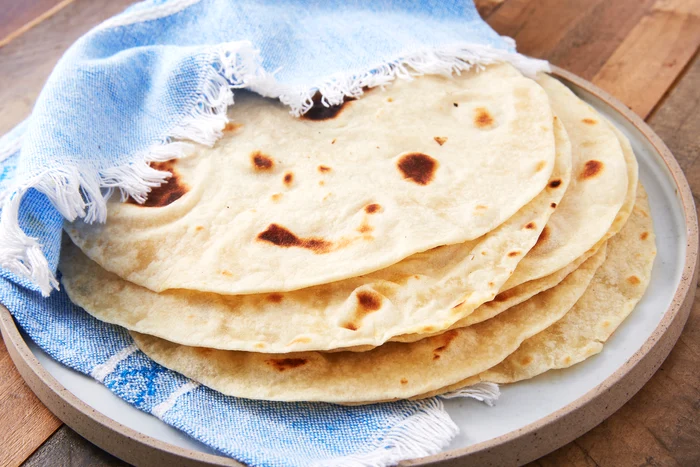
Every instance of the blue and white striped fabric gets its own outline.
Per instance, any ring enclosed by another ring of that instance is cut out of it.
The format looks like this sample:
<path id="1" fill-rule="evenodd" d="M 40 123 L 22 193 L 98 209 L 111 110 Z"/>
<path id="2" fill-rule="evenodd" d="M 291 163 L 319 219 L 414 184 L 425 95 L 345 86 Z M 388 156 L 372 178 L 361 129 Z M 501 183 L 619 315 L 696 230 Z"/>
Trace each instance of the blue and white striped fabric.
<path id="1" fill-rule="evenodd" d="M 517 55 L 510 40 L 497 36 L 479 17 L 471 1 L 362 0 L 310 2 L 302 0 L 151 0 L 134 6 L 90 31 L 73 45 L 56 66 L 28 119 L 0 140 L 0 299 L 23 329 L 44 351 L 65 365 L 100 380 L 119 397 L 227 455 L 253 465 L 382 465 L 436 452 L 458 432 L 438 399 L 357 407 L 259 402 L 222 396 L 152 362 L 137 350 L 125 330 L 98 321 L 71 303 L 59 286 L 57 267 L 63 219 L 105 222 L 107 197 L 114 191 L 141 200 L 169 174 L 150 168 L 149 162 L 177 158 L 188 151 L 187 140 L 212 145 L 220 135 L 236 88 L 246 88 L 283 101 L 296 116 L 309 108 L 313 94 L 320 92 L 328 105 L 341 102 L 344 96 L 360 97 L 363 88 L 426 73 L 446 74 L 507 59 L 528 75 L 547 68 L 546 63 Z"/>

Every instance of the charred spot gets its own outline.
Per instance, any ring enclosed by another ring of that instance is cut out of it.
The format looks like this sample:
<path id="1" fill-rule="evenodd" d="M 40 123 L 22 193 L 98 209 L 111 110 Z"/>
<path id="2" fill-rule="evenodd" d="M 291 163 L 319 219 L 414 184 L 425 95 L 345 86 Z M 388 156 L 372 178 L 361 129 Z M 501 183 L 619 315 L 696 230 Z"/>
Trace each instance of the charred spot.
<path id="1" fill-rule="evenodd" d="M 355 331 L 359 328 L 358 327 L 355 323 L 350 322 L 342 325 L 343 328 L 353 331 Z"/>
<path id="2" fill-rule="evenodd" d="M 167 171 L 171 172 L 171 176 L 163 182 L 160 186 L 151 188 L 144 203 L 140 204 L 130 197 L 128 200 L 129 203 L 145 207 L 164 207 L 176 201 L 189 191 L 189 187 L 182 181 L 179 174 L 175 169 L 175 160 L 160 162 L 151 162 L 149 165 L 153 168 L 160 171 Z"/>
<path id="3" fill-rule="evenodd" d="M 598 123 L 596 120 L 589 118 L 586 118 L 582 119 L 582 122 L 589 125 L 594 125 Z"/>
<path id="4" fill-rule="evenodd" d="M 266 360 L 266 364 L 267 363 L 278 371 L 282 372 L 284 371 L 302 366 L 306 364 L 308 360 L 301 358 L 285 358 L 283 359 L 272 359 Z"/>
<path id="5" fill-rule="evenodd" d="M 512 251 L 508 253 L 509 258 L 510 257 L 515 257 L 520 255 L 522 253 L 518 251 Z"/>
<path id="6" fill-rule="evenodd" d="M 476 126 L 480 128 L 484 128 L 492 125 L 494 121 L 492 116 L 490 114 L 487 109 L 483 107 L 475 108 L 475 115 L 474 122 Z"/>
<path id="7" fill-rule="evenodd" d="M 458 334 L 456 330 L 447 331 L 447 332 L 437 337 L 441 344 L 441 345 L 434 349 L 435 354 L 440 353 L 447 349 L 452 341 L 456 338 Z"/>
<path id="8" fill-rule="evenodd" d="M 641 283 L 641 281 L 637 276 L 633 275 L 631 276 L 630 276 L 626 279 L 628 283 L 629 283 L 632 285 L 637 285 Z"/>
<path id="9" fill-rule="evenodd" d="M 300 238 L 287 229 L 277 224 L 270 224 L 266 230 L 257 235 L 258 240 L 268 242 L 281 247 L 299 247 L 311 250 L 315 253 L 325 253 L 329 251 L 332 243 L 322 239 L 316 238 Z"/>
<path id="10" fill-rule="evenodd" d="M 554 209 L 557 207 L 557 203 L 553 202 L 550 205 L 551 208 Z"/>
<path id="11" fill-rule="evenodd" d="M 524 228 L 529 229 L 534 229 L 536 228 L 536 224 L 534 222 L 530 222 L 524 226 L 526 227 Z"/>
<path id="12" fill-rule="evenodd" d="M 369 214 L 373 214 L 380 211 L 382 209 L 381 205 L 372 203 L 368 205 L 364 207 L 365 212 Z"/>
<path id="13" fill-rule="evenodd" d="M 320 173 L 325 173 L 331 171 L 331 168 L 327 166 L 323 165 L 319 165 L 317 169 Z"/>
<path id="14" fill-rule="evenodd" d="M 357 293 L 357 300 L 361 311 L 365 313 L 370 312 L 376 311 L 380 309 L 382 304 L 382 296 L 372 291 L 361 291 Z"/>
<path id="15" fill-rule="evenodd" d="M 239 123 L 227 122 L 223 129 L 224 132 L 233 132 L 237 130 L 243 126 L 243 125 Z"/>
<path id="16" fill-rule="evenodd" d="M 644 232 L 640 235 L 640 239 L 642 240 L 646 240 L 648 238 L 649 234 L 648 232 Z"/>
<path id="17" fill-rule="evenodd" d="M 327 106 L 322 101 L 322 95 L 318 92 L 312 97 L 313 105 L 301 118 L 314 121 L 320 121 L 332 119 L 338 116 L 349 102 L 355 100 L 354 98 L 345 98 L 344 102 L 340 104 Z"/>
<path id="18" fill-rule="evenodd" d="M 283 178 L 284 184 L 288 186 L 292 184 L 294 177 L 292 172 L 289 172 L 285 173 Z"/>
<path id="19" fill-rule="evenodd" d="M 453 103 L 453 105 L 456 109 L 458 107 L 458 103 Z"/>
<path id="20" fill-rule="evenodd" d="M 437 143 L 441 146 L 446 143 L 448 139 L 447 137 L 435 136 L 434 139 Z"/>
<path id="21" fill-rule="evenodd" d="M 436 353 L 437 354 L 433 354 L 433 360 L 435 360 L 440 359 L 440 355 Z"/>
<path id="22" fill-rule="evenodd" d="M 361 233 L 368 233 L 373 231 L 374 230 L 372 226 L 367 224 L 368 223 L 362 223 L 357 229 L 358 232 Z"/>
<path id="23" fill-rule="evenodd" d="M 272 293 L 267 296 L 267 300 L 273 303 L 280 303 L 283 299 L 283 295 L 280 293 Z"/>
<path id="24" fill-rule="evenodd" d="M 556 188 L 560 186 L 562 182 L 561 181 L 560 179 L 551 180 L 548 186 L 551 188 Z"/>
<path id="25" fill-rule="evenodd" d="M 581 179 L 592 178 L 600 174 L 603 168 L 603 163 L 599 161 L 595 160 L 589 160 L 584 164 L 584 168 L 579 177 Z"/>
<path id="26" fill-rule="evenodd" d="M 409 381 L 405 378 L 402 378 L 400 381 L 401 384 L 407 384 L 408 382 Z"/>
<path id="27" fill-rule="evenodd" d="M 412 181 L 420 185 L 426 185 L 432 181 L 435 171 L 438 166 L 438 161 L 425 154 L 419 153 L 412 153 L 402 156 L 399 160 L 397 166 L 402 173 L 404 178 Z"/>
<path id="28" fill-rule="evenodd" d="M 274 166 L 274 161 L 268 156 L 259 151 L 254 151 L 251 155 L 251 162 L 253 166 L 256 171 L 267 171 L 271 170 Z"/>

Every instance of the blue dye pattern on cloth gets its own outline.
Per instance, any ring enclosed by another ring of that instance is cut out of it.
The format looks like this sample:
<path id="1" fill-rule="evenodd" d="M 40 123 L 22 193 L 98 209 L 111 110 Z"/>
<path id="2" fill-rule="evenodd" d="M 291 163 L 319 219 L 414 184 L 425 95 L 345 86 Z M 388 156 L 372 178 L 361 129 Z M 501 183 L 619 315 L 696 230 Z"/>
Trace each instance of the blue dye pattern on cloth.
<path id="1" fill-rule="evenodd" d="M 39 347 L 60 363 L 97 379 L 118 396 L 142 411 L 151 413 L 221 453 L 253 465 L 268 466 L 325 464 L 382 465 L 439 451 L 458 431 L 437 399 L 348 407 L 316 403 L 285 403 L 245 400 L 221 395 L 151 361 L 136 348 L 126 330 L 98 321 L 73 304 L 58 286 L 57 268 L 63 221 L 83 217 L 90 221 L 105 221 L 106 197 L 114 190 L 141 200 L 168 175 L 150 168 L 148 162 L 181 156 L 187 149 L 181 139 L 212 145 L 221 134 L 235 88 L 247 88 L 286 103 L 295 115 L 307 110 L 317 90 L 329 104 L 340 103 L 344 96 L 360 96 L 364 85 L 378 85 L 416 74 L 456 72 L 473 66 L 508 60 L 529 75 L 546 68 L 546 63 L 518 56 L 511 41 L 498 36 L 479 17 L 471 1 L 304 1 L 152 0 L 135 5 L 87 33 L 68 50 L 47 81 L 28 120 L 0 139 L 0 299 L 23 329 Z"/>

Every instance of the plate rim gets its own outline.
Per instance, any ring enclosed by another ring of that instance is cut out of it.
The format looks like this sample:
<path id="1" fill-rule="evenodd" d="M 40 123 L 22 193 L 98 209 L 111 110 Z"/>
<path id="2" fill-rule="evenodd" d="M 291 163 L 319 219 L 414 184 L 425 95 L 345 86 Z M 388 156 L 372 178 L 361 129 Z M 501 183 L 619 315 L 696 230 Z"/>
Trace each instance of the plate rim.
<path id="1" fill-rule="evenodd" d="M 537 458 L 560 447 L 585 433 L 614 413 L 625 403 L 648 381 L 668 355 L 679 337 L 691 310 L 698 276 L 698 224 L 693 196 L 687 180 L 674 156 L 656 133 L 623 103 L 588 81 L 558 67 L 552 65 L 550 74 L 583 89 L 609 105 L 641 133 L 654 148 L 666 165 L 677 190 L 686 223 L 687 248 L 681 279 L 671 303 L 651 335 L 629 360 L 599 384 L 577 399 L 545 417 L 511 432 L 465 448 L 455 449 L 420 458 L 403 461 L 400 465 L 464 465 L 465 461 L 471 465 L 508 464 L 521 464 Z M 0 329 L 11 358 L 25 382 L 47 408 L 66 424 L 91 442 L 129 463 L 175 462 L 179 465 L 245 466 L 234 459 L 184 448 L 162 441 L 123 425 L 94 409 L 65 388 L 43 367 L 30 350 L 8 310 L 0 303 Z M 620 390 L 623 381 L 632 386 L 632 390 Z M 565 423 L 573 419 L 574 423 Z"/>

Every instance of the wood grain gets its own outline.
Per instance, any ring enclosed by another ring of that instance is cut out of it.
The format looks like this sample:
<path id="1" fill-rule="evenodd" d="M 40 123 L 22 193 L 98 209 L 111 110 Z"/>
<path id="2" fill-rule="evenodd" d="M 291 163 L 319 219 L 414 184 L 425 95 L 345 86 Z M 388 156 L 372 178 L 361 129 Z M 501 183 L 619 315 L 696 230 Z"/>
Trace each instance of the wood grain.
<path id="1" fill-rule="evenodd" d="M 32 27 L 53 14 L 73 0 L 24 0 L 20 1 L 12 0 L 2 0 L 0 3 L 0 10 L 2 13 L 2 21 L 0 21 L 0 47 L 1 47 Z"/>
<path id="2" fill-rule="evenodd" d="M 635 465 L 669 465 L 700 466 L 700 333 L 700 291 L 696 295 L 692 311 L 681 337 L 666 361 L 648 383 L 621 409 L 599 426 L 568 445 L 544 457 L 531 465 L 544 466 L 569 465 L 573 467 Z M 670 148 L 686 174 L 695 198 L 696 206 L 700 206 L 700 111 L 700 58 L 696 57 L 683 77 L 648 122 Z"/>
<path id="3" fill-rule="evenodd" d="M 13 467 L 19 465 L 37 448 L 60 426 L 61 422 L 46 409 L 26 385 L 14 366 L 3 342 L 0 338 L 0 395 L 0 466 Z"/>

